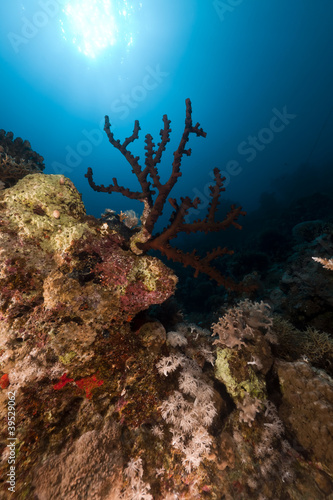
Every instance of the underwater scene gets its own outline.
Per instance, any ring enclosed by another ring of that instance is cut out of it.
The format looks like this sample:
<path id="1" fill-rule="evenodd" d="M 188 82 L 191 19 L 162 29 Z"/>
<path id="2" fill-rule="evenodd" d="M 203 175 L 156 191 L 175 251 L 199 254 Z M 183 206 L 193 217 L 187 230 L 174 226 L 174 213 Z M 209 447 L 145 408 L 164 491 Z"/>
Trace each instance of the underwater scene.
<path id="1" fill-rule="evenodd" d="M 1 46 L 0 160 L 0 500 L 333 500 L 333 2 L 329 0 L 13 0 L 0 3 Z"/>

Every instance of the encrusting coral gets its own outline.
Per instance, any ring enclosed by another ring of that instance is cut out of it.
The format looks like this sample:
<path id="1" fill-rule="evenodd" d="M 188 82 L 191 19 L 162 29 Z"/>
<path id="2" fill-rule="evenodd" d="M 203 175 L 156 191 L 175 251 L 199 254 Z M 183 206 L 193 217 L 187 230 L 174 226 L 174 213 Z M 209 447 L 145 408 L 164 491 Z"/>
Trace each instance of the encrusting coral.
<path id="1" fill-rule="evenodd" d="M 180 170 L 182 157 L 191 155 L 191 149 L 186 147 L 190 134 L 194 134 L 198 137 L 207 137 L 199 123 L 193 126 L 191 100 L 186 98 L 186 110 L 185 127 L 180 141 L 174 155 L 170 177 L 163 185 L 157 167 L 161 160 L 167 144 L 170 140 L 170 121 L 166 115 L 162 116 L 164 126 L 160 133 L 161 139 L 156 148 L 151 135 L 147 134 L 145 138 L 145 168 L 140 167 L 139 157 L 134 157 L 127 148 L 130 143 L 137 139 L 140 128 L 139 121 L 135 121 L 133 133 L 122 143 L 114 138 L 108 116 L 105 117 L 105 131 L 111 144 L 120 151 L 130 165 L 140 184 L 142 191 L 133 191 L 118 184 L 117 178 L 113 178 L 113 183 L 108 186 L 96 185 L 93 179 L 93 171 L 89 167 L 86 176 L 90 185 L 95 191 L 108 193 L 117 192 L 131 199 L 138 200 L 144 203 L 144 208 L 141 220 L 141 230 L 135 233 L 131 239 L 131 248 L 134 253 L 140 254 L 151 249 L 158 250 L 169 259 L 194 268 L 196 277 L 200 272 L 206 274 L 220 285 L 232 290 L 244 290 L 245 286 L 234 282 L 231 278 L 223 276 L 211 263 L 217 258 L 234 252 L 226 247 L 218 247 L 209 252 L 203 257 L 198 256 L 195 249 L 190 253 L 184 253 L 179 249 L 171 246 L 170 241 L 174 239 L 179 232 L 192 233 L 202 231 L 206 233 L 224 230 L 232 226 L 241 230 L 241 225 L 237 221 L 240 215 L 246 215 L 241 207 L 232 206 L 229 212 L 221 222 L 215 220 L 220 194 L 226 189 L 222 186 L 224 180 L 218 168 L 214 168 L 214 175 L 215 185 L 210 187 L 211 200 L 206 217 L 190 223 L 184 220 L 190 208 L 196 209 L 200 203 L 199 197 L 192 200 L 188 197 L 182 198 L 180 205 L 173 197 L 168 200 L 174 210 L 171 216 L 169 225 L 160 233 L 153 235 L 155 225 L 161 215 L 166 202 L 171 191 L 182 174 Z M 152 186 L 157 189 L 157 195 L 154 200 L 155 191 L 151 188 L 150 177 L 152 181 Z"/>

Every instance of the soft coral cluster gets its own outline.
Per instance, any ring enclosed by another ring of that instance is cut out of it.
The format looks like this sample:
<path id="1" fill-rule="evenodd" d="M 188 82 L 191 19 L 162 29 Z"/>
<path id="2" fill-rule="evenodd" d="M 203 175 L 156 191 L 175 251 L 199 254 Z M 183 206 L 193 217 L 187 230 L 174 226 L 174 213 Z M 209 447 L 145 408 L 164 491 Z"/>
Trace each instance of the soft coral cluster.
<path id="1" fill-rule="evenodd" d="M 217 323 L 212 324 L 213 336 L 220 336 L 213 344 L 224 345 L 230 348 L 235 348 L 239 349 L 246 344 L 245 340 L 254 336 L 254 329 L 263 328 L 266 332 L 266 340 L 275 341 L 274 337 L 271 332 L 273 321 L 270 312 L 270 306 L 262 301 L 260 302 L 252 302 L 247 299 L 245 299 L 236 306 L 229 309 L 225 315 L 220 318 Z"/>
<path id="2" fill-rule="evenodd" d="M 195 360 L 176 350 L 167 356 L 163 356 L 156 365 L 160 375 L 168 376 L 176 370 L 180 369 L 178 380 L 179 390 L 175 390 L 160 406 L 162 418 L 169 425 L 172 436 L 172 446 L 183 453 L 182 465 L 188 474 L 199 467 L 204 457 L 209 454 L 213 439 L 208 430 L 217 414 L 214 398 L 215 392 L 212 386 L 207 382 L 200 366 Z M 182 327 L 183 333 L 172 332 L 172 337 L 168 336 L 169 344 L 174 345 L 175 334 L 178 333 L 177 337 L 187 340 Z M 182 347 L 188 342 L 181 342 Z M 177 341 L 176 346 L 180 346 Z"/>

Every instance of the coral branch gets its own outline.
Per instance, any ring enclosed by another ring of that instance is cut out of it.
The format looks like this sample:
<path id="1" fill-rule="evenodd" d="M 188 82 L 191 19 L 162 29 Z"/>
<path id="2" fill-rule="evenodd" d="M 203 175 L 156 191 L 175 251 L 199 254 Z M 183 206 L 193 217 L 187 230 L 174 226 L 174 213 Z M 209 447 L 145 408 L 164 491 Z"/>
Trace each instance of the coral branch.
<path id="1" fill-rule="evenodd" d="M 170 241 L 176 237 L 179 232 L 192 233 L 202 231 L 206 233 L 224 230 L 232 226 L 241 230 L 241 225 L 237 221 L 240 216 L 245 214 L 241 207 L 232 206 L 229 212 L 222 221 L 215 221 L 221 193 L 226 189 L 222 186 L 225 178 L 221 176 L 219 169 L 214 168 L 214 185 L 210 186 L 210 193 L 211 201 L 208 208 L 206 217 L 190 223 L 185 221 L 186 216 L 190 208 L 196 209 L 200 203 L 199 197 L 192 200 L 188 197 L 182 198 L 180 205 L 174 198 L 168 198 L 173 210 L 169 224 L 162 232 L 155 235 L 152 234 L 157 221 L 161 215 L 167 199 L 178 179 L 182 175 L 180 169 L 183 156 L 191 156 L 191 149 L 186 147 L 190 134 L 194 134 L 198 137 L 206 137 L 206 134 L 197 122 L 193 127 L 192 116 L 192 108 L 190 99 L 186 99 L 186 113 L 184 130 L 178 146 L 175 152 L 170 176 L 164 184 L 160 181 L 157 164 L 161 162 L 162 156 L 170 139 L 171 127 L 167 115 L 163 115 L 163 127 L 160 131 L 161 139 L 156 148 L 151 135 L 147 134 L 145 138 L 145 168 L 140 167 L 139 157 L 135 157 L 127 150 L 127 146 L 136 140 L 140 129 L 139 122 L 135 121 L 133 133 L 122 143 L 114 138 L 108 116 L 105 117 L 105 131 L 111 144 L 122 153 L 130 165 L 140 184 L 142 191 L 136 192 L 119 185 L 117 179 L 113 177 L 113 183 L 106 187 L 94 184 L 92 168 L 89 168 L 86 176 L 90 185 L 96 192 L 118 192 L 129 198 L 140 200 L 145 204 L 141 221 L 141 230 L 132 236 L 130 245 L 133 252 L 139 254 L 152 249 L 158 250 L 169 259 L 181 263 L 185 266 L 192 266 L 195 270 L 195 277 L 200 272 L 207 274 L 210 278 L 216 280 L 218 284 L 231 289 L 244 289 L 241 285 L 236 284 L 232 280 L 221 275 L 219 271 L 212 266 L 212 261 L 219 257 L 234 252 L 224 247 L 219 247 L 207 253 L 205 257 L 197 256 L 195 250 L 191 253 L 185 253 L 178 249 L 171 246 Z M 156 198 L 156 191 L 152 190 L 151 186 L 157 190 Z M 148 180 L 149 176 L 153 183 Z"/>
<path id="2" fill-rule="evenodd" d="M 320 263 L 325 269 L 332 270 L 333 272 L 333 258 L 327 259 L 328 258 L 312 257 L 313 260 Z"/>

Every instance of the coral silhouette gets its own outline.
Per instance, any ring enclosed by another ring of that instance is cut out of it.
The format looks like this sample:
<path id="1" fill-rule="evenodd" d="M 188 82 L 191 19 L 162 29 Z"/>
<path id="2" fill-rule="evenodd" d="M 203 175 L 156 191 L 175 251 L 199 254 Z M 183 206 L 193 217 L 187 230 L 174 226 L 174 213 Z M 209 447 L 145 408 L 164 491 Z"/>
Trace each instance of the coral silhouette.
<path id="1" fill-rule="evenodd" d="M 0 131 L 0 189 L 7 188 L 15 185 L 18 180 L 29 174 L 40 173 L 45 169 L 44 158 L 32 149 L 30 142 L 19 137 L 14 138 L 13 132 L 5 132 L 2 128 Z"/>
<path id="2" fill-rule="evenodd" d="M 170 177 L 164 184 L 160 181 L 157 165 L 161 162 L 162 156 L 170 139 L 171 127 L 167 115 L 163 116 L 163 128 L 160 132 L 161 139 L 156 148 L 151 135 L 147 134 L 145 138 L 145 168 L 140 167 L 139 157 L 134 157 L 127 148 L 138 136 L 140 128 L 138 119 L 135 121 L 133 133 L 122 143 L 114 138 L 108 116 L 105 117 L 105 131 L 111 144 L 122 153 L 130 165 L 140 184 L 142 191 L 133 191 L 118 184 L 117 178 L 113 178 L 113 183 L 108 186 L 96 185 L 93 179 L 93 172 L 90 167 L 85 175 L 90 185 L 95 191 L 109 193 L 117 192 L 129 198 L 142 201 L 144 205 L 140 230 L 131 237 L 131 250 L 137 254 L 141 254 L 151 249 L 158 250 L 169 259 L 187 266 L 192 266 L 195 270 L 195 278 L 200 272 L 206 274 L 220 285 L 228 289 L 243 290 L 243 286 L 224 276 L 211 263 L 217 258 L 234 252 L 226 247 L 218 247 L 209 252 L 203 257 L 197 255 L 195 249 L 190 253 L 185 253 L 179 249 L 171 246 L 170 241 L 174 239 L 179 232 L 194 233 L 201 231 L 206 233 L 224 230 L 232 226 L 241 229 L 237 221 L 239 216 L 245 214 L 241 207 L 232 206 L 229 212 L 221 222 L 215 220 L 220 195 L 225 189 L 223 185 L 224 177 L 222 177 L 218 168 L 214 168 L 214 175 L 215 185 L 209 187 L 211 199 L 206 217 L 190 223 L 185 221 L 186 216 L 190 208 L 197 208 L 200 203 L 199 197 L 192 200 L 188 197 L 182 198 L 180 204 L 173 198 L 167 198 L 181 175 L 180 167 L 183 156 L 191 156 L 191 149 L 186 147 L 190 134 L 194 134 L 198 137 L 207 137 L 199 123 L 193 126 L 191 100 L 186 98 L 186 114 L 184 130 L 178 147 L 175 152 Z M 152 235 L 155 225 L 161 215 L 167 199 L 174 210 L 170 218 L 169 224 L 162 232 Z"/>

